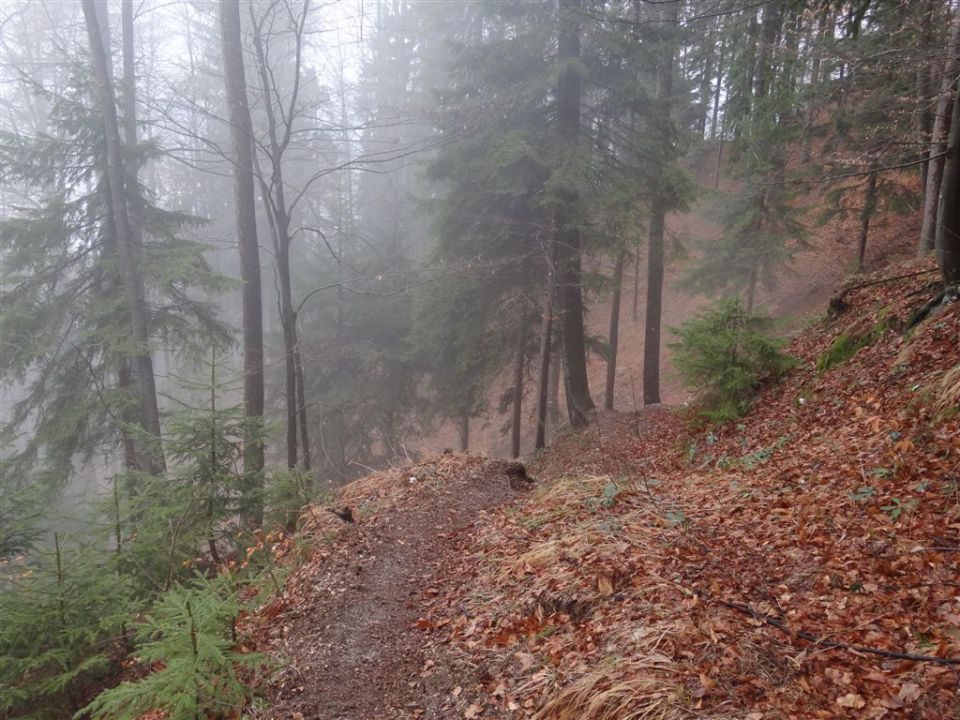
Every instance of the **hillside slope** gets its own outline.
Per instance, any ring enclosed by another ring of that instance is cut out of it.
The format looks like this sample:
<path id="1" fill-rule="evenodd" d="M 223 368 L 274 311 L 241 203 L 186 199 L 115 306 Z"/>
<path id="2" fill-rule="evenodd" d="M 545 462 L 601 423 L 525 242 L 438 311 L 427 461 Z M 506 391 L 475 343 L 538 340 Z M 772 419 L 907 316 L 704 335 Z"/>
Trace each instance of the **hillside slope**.
<path id="1" fill-rule="evenodd" d="M 905 332 L 904 327 L 934 276 L 923 261 L 886 268 L 882 276 L 913 275 L 847 292 L 847 309 L 835 320 L 825 320 L 795 337 L 789 349 L 801 361 L 783 382 L 766 388 L 742 422 L 698 430 L 687 413 L 661 408 L 634 415 L 606 415 L 584 433 L 567 435 L 527 466 L 538 487 L 522 498 L 499 495 L 478 516 L 474 486 L 457 482 L 460 470 L 447 473 L 453 483 L 436 508 L 448 514 L 459 501 L 471 510 L 458 526 L 434 538 L 439 566 L 423 584 L 404 581 L 395 589 L 410 593 L 403 643 L 443 650 L 413 673 L 408 664 L 395 668 L 408 682 L 390 714 L 306 714 L 317 718 L 427 717 L 581 719 L 660 718 L 959 717 L 960 636 L 960 304 Z M 304 585 L 292 582 L 274 624 L 314 623 L 316 647 L 322 646 L 327 620 L 296 606 Z M 369 504 L 382 493 L 383 479 L 341 490 L 344 504 Z M 335 558 L 354 546 L 336 541 L 311 560 L 313 571 L 354 561 Z M 325 682 L 324 668 L 314 666 L 295 681 L 304 688 Z M 440 474 L 478 459 L 441 459 Z M 411 485 L 396 479 L 386 484 L 402 499 Z M 390 695 L 390 689 L 357 687 L 358 694 Z M 412 503 L 436 502 L 421 489 Z M 373 516 L 390 523 L 390 504 Z M 364 534 L 367 521 L 362 512 L 354 532 Z"/>

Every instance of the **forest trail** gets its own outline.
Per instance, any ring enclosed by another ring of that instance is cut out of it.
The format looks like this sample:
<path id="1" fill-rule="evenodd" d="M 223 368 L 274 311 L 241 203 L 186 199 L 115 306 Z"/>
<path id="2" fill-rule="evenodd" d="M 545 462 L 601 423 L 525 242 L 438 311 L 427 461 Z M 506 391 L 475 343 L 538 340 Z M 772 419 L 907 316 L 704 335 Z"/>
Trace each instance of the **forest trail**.
<path id="1" fill-rule="evenodd" d="M 284 659 L 285 666 L 272 682 L 269 694 L 272 706 L 263 717 L 290 720 L 356 720 L 396 718 L 451 718 L 460 693 L 455 689 L 478 671 L 451 657 L 447 648 L 430 640 L 424 619 L 439 593 L 445 569 L 452 562 L 458 540 L 485 519 L 485 513 L 514 499 L 531 485 L 522 465 L 470 456 L 447 456 L 397 472 L 382 473 L 359 482 L 354 490 L 360 502 L 352 509 L 357 523 L 347 525 L 331 514 L 312 518 L 305 529 L 315 537 L 329 538 L 330 522 L 344 527 L 293 576 L 282 599 L 260 615 L 270 652 Z"/>
<path id="2" fill-rule="evenodd" d="M 276 601 L 248 620 L 258 648 L 279 657 L 282 668 L 265 691 L 272 708 L 253 716 L 267 720 L 365 720 L 376 718 L 603 720 L 643 716 L 661 720 L 812 717 L 918 718 L 958 717 L 956 664 L 960 661 L 960 596 L 957 589 L 960 510 L 956 459 L 960 401 L 960 304 L 904 333 L 903 329 L 922 299 L 929 262 L 912 260 L 884 272 L 904 278 L 849 292 L 850 307 L 837 318 L 826 318 L 793 337 L 788 350 L 798 364 L 784 380 L 766 387 L 738 423 L 698 424 L 691 413 L 663 406 L 632 414 L 602 413 L 587 429 L 563 433 L 550 448 L 527 462 L 537 487 L 519 481 L 514 464 L 455 454 L 359 479 L 338 490 L 335 505 L 308 508 L 298 537 L 312 546 Z M 852 355 L 824 363 L 850 337 L 869 339 Z M 359 522 L 349 526 L 327 510 L 350 506 Z"/>

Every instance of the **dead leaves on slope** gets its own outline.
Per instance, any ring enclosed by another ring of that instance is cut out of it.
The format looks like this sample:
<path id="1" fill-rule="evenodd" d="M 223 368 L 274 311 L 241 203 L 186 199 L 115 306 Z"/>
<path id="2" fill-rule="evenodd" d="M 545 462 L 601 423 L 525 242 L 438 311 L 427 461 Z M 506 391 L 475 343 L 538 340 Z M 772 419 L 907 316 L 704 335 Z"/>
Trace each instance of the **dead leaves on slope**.
<path id="1" fill-rule="evenodd" d="M 455 646 L 492 669 L 485 709 L 540 720 L 700 717 L 717 718 L 949 717 L 958 712 L 958 674 L 943 665 L 869 656 L 808 641 L 805 637 L 937 657 L 960 655 L 960 431 L 955 397 L 960 359 L 960 305 L 950 308 L 906 337 L 890 331 L 846 362 L 818 374 L 814 360 L 851 323 L 872 323 L 889 316 L 908 317 L 920 279 L 851 292 L 851 309 L 839 324 L 805 332 L 791 346 L 803 363 L 785 382 L 767 389 L 744 421 L 711 431 L 691 431 L 682 417 L 659 411 L 643 416 L 639 439 L 620 418 L 606 418 L 587 436 L 569 438 L 545 457 L 537 475 L 546 485 L 518 508 L 500 513 L 463 547 L 466 556 L 453 575 L 460 588 L 440 601 L 436 612 L 455 618 L 443 632 Z M 724 606 L 713 598 L 748 605 L 763 616 L 781 618 L 786 631 Z"/>

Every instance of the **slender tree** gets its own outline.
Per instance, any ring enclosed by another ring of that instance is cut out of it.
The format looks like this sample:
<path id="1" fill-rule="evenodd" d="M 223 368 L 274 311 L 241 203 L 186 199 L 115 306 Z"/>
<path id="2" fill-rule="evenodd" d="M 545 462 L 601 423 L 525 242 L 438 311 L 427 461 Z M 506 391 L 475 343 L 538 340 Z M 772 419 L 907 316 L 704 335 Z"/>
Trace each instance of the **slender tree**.
<path id="1" fill-rule="evenodd" d="M 565 363 L 565 385 L 569 419 L 572 427 L 582 427 L 588 423 L 588 414 L 594 407 L 590 394 L 587 372 L 581 258 L 579 195 L 576 190 L 568 188 L 562 192 L 555 219 L 558 278 L 557 289 L 562 322 Z M 578 62 L 581 50 L 581 0 L 559 0 L 559 15 L 558 61 L 560 69 L 557 91 L 557 125 L 561 142 L 574 153 L 580 142 L 581 88 L 581 73 Z"/>
<path id="2" fill-rule="evenodd" d="M 249 6 L 252 29 L 252 37 L 267 127 L 265 150 L 268 169 L 261 172 L 258 162 L 256 169 L 273 242 L 277 274 L 279 313 L 284 345 L 287 466 L 294 469 L 298 463 L 298 424 L 303 438 L 303 460 L 305 469 L 310 467 L 310 452 L 306 422 L 300 423 L 301 416 L 305 417 L 304 380 L 291 278 L 291 245 L 293 237 L 292 219 L 298 201 L 304 196 L 302 192 L 287 200 L 288 189 L 284 171 L 285 160 L 299 114 L 299 101 L 304 30 L 309 14 L 309 0 L 303 0 L 299 13 L 295 14 L 286 2 L 283 7 L 291 27 L 293 62 L 290 92 L 286 102 L 281 104 L 281 88 L 277 86 L 279 74 L 271 64 L 265 23 L 275 24 L 278 5 L 272 4 L 265 13 L 257 17 L 253 5 Z"/>
<path id="3" fill-rule="evenodd" d="M 662 304 L 664 273 L 664 243 L 666 212 L 675 202 L 668 182 L 664 181 L 653 195 L 648 240 L 647 288 L 644 345 L 643 398 L 645 405 L 660 403 L 660 359 Z M 664 175 L 667 169 L 665 160 L 672 159 L 671 147 L 675 141 L 675 132 L 672 125 L 671 114 L 675 51 L 673 39 L 680 8 L 680 1 L 663 7 L 660 11 L 661 51 L 658 65 L 657 94 L 660 115 L 658 141 L 662 146 L 657 157 L 658 163 L 657 174 Z"/>
<path id="4" fill-rule="evenodd" d="M 220 0 L 219 11 L 224 79 L 228 105 L 234 178 L 234 194 L 242 289 L 244 408 L 248 423 L 244 449 L 244 470 L 248 487 L 247 520 L 258 526 L 262 521 L 262 500 L 256 494 L 262 483 L 264 452 L 261 435 L 256 426 L 263 421 L 264 398 L 263 335 L 259 252 L 256 227 L 252 124 L 247 99 L 241 33 L 240 4 L 232 0 Z"/>
<path id="5" fill-rule="evenodd" d="M 955 299 L 960 295 L 960 203 L 958 199 L 960 195 L 960 91 L 954 94 L 951 124 L 945 167 L 940 192 L 940 207 L 938 215 L 939 219 L 935 241 L 936 256 L 945 284 L 945 292 Z"/>
<path id="6" fill-rule="evenodd" d="M 611 307 L 608 338 L 608 356 L 606 374 L 604 408 L 611 411 L 614 406 L 614 397 L 616 378 L 617 359 L 619 346 L 619 330 L 623 274 L 626 256 L 626 250 L 621 248 L 616 258 L 613 276 L 613 288 L 611 300 Z"/>
<path id="7" fill-rule="evenodd" d="M 950 129 L 950 114 L 954 97 L 957 93 L 956 85 L 960 71 L 960 12 L 956 12 L 954 18 L 936 106 L 926 167 L 926 182 L 922 218 L 922 224 L 918 250 L 920 256 L 929 252 L 933 249 L 938 226 L 937 218 L 940 199 L 940 188 L 945 162 L 944 154 L 947 150 L 947 140 Z"/>
<path id="8" fill-rule="evenodd" d="M 525 358 L 526 330 L 525 323 L 522 318 L 517 331 L 516 350 L 514 365 L 512 396 L 511 441 L 511 456 L 515 458 L 519 457 L 521 445 L 523 384 L 525 365 Z"/>

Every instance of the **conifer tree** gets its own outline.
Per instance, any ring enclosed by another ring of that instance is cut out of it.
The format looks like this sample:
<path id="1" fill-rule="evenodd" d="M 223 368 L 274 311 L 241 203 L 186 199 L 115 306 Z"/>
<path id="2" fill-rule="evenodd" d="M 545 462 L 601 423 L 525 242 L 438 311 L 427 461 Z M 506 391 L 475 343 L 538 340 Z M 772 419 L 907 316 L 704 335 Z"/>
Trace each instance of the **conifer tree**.
<path id="1" fill-rule="evenodd" d="M 122 287 L 114 226 L 108 222 L 102 114 L 92 112 L 90 72 L 84 63 L 74 63 L 61 94 L 36 85 L 35 91 L 49 103 L 48 133 L 33 138 L 5 132 L 1 146 L 7 180 L 18 180 L 39 199 L 33 207 L 9 207 L 5 218 L 0 283 L 4 313 L 5 350 L 0 356 L 0 373 L 6 382 L 19 387 L 3 428 L 8 441 L 21 437 L 6 461 L 11 465 L 4 477 L 23 485 L 34 483 L 49 490 L 61 487 L 80 465 L 103 450 L 111 454 L 124 439 L 135 435 L 146 449 L 158 440 L 142 426 L 138 396 L 122 378 L 125 366 L 144 346 L 132 336 L 128 297 Z M 226 279 L 212 272 L 203 256 L 205 246 L 180 236 L 200 222 L 191 216 L 158 208 L 140 187 L 143 240 L 137 248 L 137 273 L 155 300 L 147 310 L 146 321 L 152 329 L 151 344 L 163 335 L 170 350 L 187 355 L 203 344 L 224 342 L 229 334 L 208 303 L 196 299 L 193 291 L 216 292 L 228 287 Z M 128 150 L 144 161 L 160 152 L 156 144 L 144 143 Z M 151 466 L 145 462 L 137 467 L 150 472 Z"/>
<path id="2" fill-rule="evenodd" d="M 146 468 L 153 474 L 160 474 L 165 467 L 160 436 L 160 416 L 150 342 L 150 328 L 146 309 L 143 282 L 139 267 L 139 249 L 128 209 L 127 179 L 136 182 L 133 177 L 128 178 L 121 139 L 109 61 L 110 49 L 106 46 L 104 32 L 93 0 L 81 0 L 90 44 L 94 86 L 103 126 L 103 139 L 105 150 L 105 169 L 101 182 L 104 187 L 104 205 L 106 209 L 107 232 L 112 236 L 119 260 L 121 285 L 123 289 L 134 342 L 138 344 L 131 354 L 130 359 L 134 367 L 140 407 L 139 420 L 145 432 L 152 436 L 153 442 L 143 458 Z"/>

